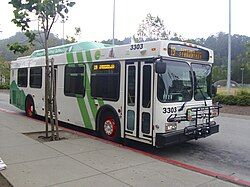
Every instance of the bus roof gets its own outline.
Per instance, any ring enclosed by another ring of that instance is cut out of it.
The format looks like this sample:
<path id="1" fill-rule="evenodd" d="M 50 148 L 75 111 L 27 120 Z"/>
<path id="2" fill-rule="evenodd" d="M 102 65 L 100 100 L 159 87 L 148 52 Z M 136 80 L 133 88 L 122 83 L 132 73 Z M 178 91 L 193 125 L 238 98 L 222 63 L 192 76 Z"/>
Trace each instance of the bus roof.
<path id="1" fill-rule="evenodd" d="M 82 42 L 55 47 L 49 49 L 50 58 L 53 57 L 55 65 L 80 62 L 105 61 L 116 60 L 156 58 L 160 57 L 178 60 L 182 60 L 189 61 L 207 63 L 213 63 L 214 58 L 213 51 L 207 48 L 200 46 L 183 42 L 167 40 L 159 40 L 157 41 L 152 41 L 148 42 L 113 46 L 95 42 Z M 12 68 L 28 67 L 37 66 L 45 66 L 44 54 L 44 50 L 38 50 L 33 52 L 30 56 L 19 58 L 11 63 Z"/>
<path id="2" fill-rule="evenodd" d="M 59 46 L 53 47 L 48 49 L 49 55 L 54 55 L 61 54 L 69 52 L 76 52 L 88 50 L 96 48 L 102 48 L 111 46 L 111 45 L 95 42 L 76 42 L 78 43 L 73 43 Z M 43 49 L 39 50 L 37 50 L 32 53 L 29 57 L 32 58 L 38 57 L 45 56 L 45 50 Z"/>

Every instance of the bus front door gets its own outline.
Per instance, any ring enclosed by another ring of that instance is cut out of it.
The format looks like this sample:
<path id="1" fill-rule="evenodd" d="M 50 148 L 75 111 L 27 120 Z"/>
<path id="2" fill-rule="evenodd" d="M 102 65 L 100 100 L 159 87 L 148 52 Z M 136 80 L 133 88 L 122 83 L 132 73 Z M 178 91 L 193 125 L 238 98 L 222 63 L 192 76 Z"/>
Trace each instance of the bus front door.
<path id="1" fill-rule="evenodd" d="M 126 75 L 125 108 L 125 137 L 133 139 L 140 139 L 152 144 L 152 116 L 153 84 L 153 62 L 126 62 Z"/>

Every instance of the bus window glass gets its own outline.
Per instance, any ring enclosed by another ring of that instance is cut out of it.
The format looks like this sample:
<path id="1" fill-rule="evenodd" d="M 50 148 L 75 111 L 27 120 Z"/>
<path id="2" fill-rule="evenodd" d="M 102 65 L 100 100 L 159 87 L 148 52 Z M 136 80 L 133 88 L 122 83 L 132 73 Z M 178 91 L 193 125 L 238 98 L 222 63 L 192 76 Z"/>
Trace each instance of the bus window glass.
<path id="1" fill-rule="evenodd" d="M 142 106 L 145 108 L 150 108 L 151 102 L 151 78 L 152 80 L 151 73 L 151 67 L 150 65 L 146 65 L 144 66 L 143 67 L 143 85 L 142 102 Z"/>
<path id="2" fill-rule="evenodd" d="M 159 74 L 158 76 L 157 89 L 157 96 L 159 100 L 160 101 L 165 103 L 166 102 L 179 102 L 190 101 L 192 97 L 192 87 L 191 70 L 190 66 L 186 63 L 185 62 L 171 61 L 166 61 L 167 65 L 167 68 L 165 73 L 163 74 Z"/>
<path id="3" fill-rule="evenodd" d="M 65 66 L 65 70 L 64 85 L 64 93 L 66 96 L 70 96 L 74 97 L 78 96 L 83 97 L 85 96 L 85 74 L 85 69 L 83 64 L 69 64 Z"/>
<path id="4" fill-rule="evenodd" d="M 135 66 L 129 66 L 128 69 L 128 89 L 127 102 L 129 106 L 134 106 L 135 104 Z"/>
<path id="5" fill-rule="evenodd" d="M 211 99 L 211 67 L 210 65 L 196 64 L 192 64 L 192 68 L 194 73 L 195 81 L 194 99 L 196 100 L 200 100 Z"/>
<path id="6" fill-rule="evenodd" d="M 33 67 L 31 68 L 30 69 L 30 87 L 33 88 L 41 88 L 42 86 L 42 67 Z"/>
<path id="7" fill-rule="evenodd" d="M 150 132 L 150 113 L 144 112 L 142 114 L 142 132 L 146 134 L 149 134 Z"/>
<path id="8" fill-rule="evenodd" d="M 91 96 L 95 98 L 101 98 L 105 100 L 117 101 L 119 99 L 120 85 L 120 64 L 116 62 L 100 62 L 98 63 L 93 63 L 92 67 L 91 78 Z"/>
<path id="9" fill-rule="evenodd" d="M 128 110 L 127 113 L 127 129 L 133 131 L 135 128 L 135 112 L 132 110 Z"/>
<path id="10" fill-rule="evenodd" d="M 22 68 L 18 69 L 18 78 L 17 76 L 18 82 L 18 86 L 21 87 L 27 87 L 27 83 L 28 73 L 28 69 L 26 68 Z"/>

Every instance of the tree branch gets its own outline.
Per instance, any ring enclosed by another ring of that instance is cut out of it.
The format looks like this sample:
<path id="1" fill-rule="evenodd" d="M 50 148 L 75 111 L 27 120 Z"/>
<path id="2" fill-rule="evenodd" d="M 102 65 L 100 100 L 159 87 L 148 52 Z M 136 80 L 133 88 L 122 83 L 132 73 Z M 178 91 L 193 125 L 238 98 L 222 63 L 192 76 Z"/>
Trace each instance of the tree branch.
<path id="1" fill-rule="evenodd" d="M 54 23 L 56 18 L 56 13 L 55 16 L 53 18 L 48 30 L 48 36 L 49 36 L 51 29 Z"/>

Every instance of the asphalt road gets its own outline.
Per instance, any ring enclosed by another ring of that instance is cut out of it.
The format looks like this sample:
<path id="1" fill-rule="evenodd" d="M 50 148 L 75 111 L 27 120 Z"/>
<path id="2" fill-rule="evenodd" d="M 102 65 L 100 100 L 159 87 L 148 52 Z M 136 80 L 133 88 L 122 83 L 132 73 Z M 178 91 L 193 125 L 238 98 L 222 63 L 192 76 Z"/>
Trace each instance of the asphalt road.
<path id="1" fill-rule="evenodd" d="M 250 181 L 250 116 L 241 116 L 237 115 L 221 114 L 221 116 L 217 118 L 217 121 L 220 125 L 220 132 L 204 139 L 200 139 L 196 141 L 192 141 L 164 148 L 165 149 L 152 149 L 147 146 L 143 146 L 140 144 L 133 144 L 132 146 L 137 148 L 160 156 L 165 157 L 172 159 L 202 168 L 210 170 L 224 174 L 234 176 L 241 179 L 245 180 Z M 11 111 L 18 112 L 22 114 L 20 110 L 8 104 L 9 100 L 9 96 L 8 92 L 4 92 L 0 91 L 0 108 Z"/>

